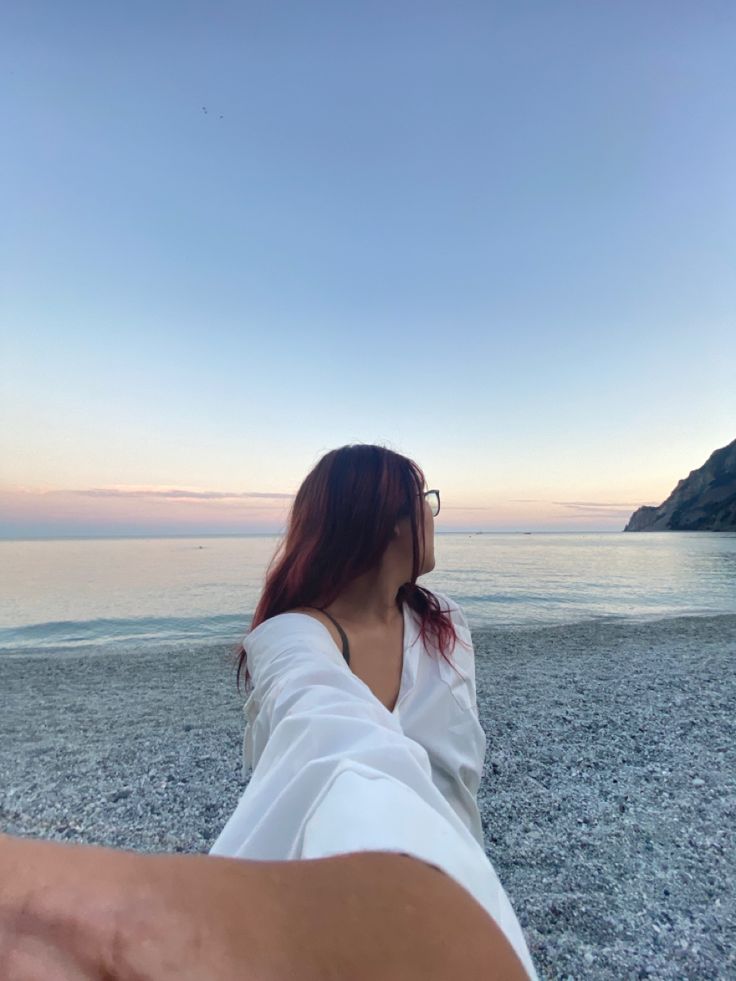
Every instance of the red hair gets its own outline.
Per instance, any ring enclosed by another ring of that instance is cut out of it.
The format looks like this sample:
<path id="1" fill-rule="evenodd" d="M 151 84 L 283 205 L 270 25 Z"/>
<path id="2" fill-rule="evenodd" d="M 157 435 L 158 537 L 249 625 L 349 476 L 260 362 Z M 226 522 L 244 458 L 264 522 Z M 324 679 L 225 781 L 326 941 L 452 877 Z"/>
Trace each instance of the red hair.
<path id="1" fill-rule="evenodd" d="M 413 555 L 411 580 L 401 585 L 396 598 L 399 611 L 405 601 L 421 621 L 420 636 L 423 642 L 431 637 L 443 657 L 452 665 L 446 651 L 453 649 L 458 638 L 449 610 L 442 610 L 437 596 L 417 584 L 421 555 L 425 553 L 423 495 L 427 485 L 422 471 L 414 461 L 381 445 L 352 444 L 327 452 L 304 479 L 297 493 L 288 518 L 286 535 L 280 542 L 266 572 L 265 583 L 248 632 L 271 617 L 298 607 L 328 607 L 354 578 L 377 566 L 391 540 L 395 522 L 406 515 L 410 519 Z M 241 670 L 245 666 L 246 687 L 249 679 L 246 648 L 242 642 L 233 653 L 238 659 L 237 682 L 239 688 Z"/>

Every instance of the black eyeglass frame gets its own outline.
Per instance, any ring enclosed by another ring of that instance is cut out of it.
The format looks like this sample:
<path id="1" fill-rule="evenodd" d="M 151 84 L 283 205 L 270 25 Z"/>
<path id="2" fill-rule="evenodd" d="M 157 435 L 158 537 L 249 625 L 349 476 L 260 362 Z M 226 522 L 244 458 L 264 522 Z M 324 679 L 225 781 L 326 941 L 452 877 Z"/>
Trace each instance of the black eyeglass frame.
<path id="1" fill-rule="evenodd" d="M 437 512 L 432 516 L 435 517 L 440 513 L 441 502 L 440 501 L 440 491 L 437 489 L 431 489 L 423 493 L 425 499 L 431 494 L 437 494 Z"/>

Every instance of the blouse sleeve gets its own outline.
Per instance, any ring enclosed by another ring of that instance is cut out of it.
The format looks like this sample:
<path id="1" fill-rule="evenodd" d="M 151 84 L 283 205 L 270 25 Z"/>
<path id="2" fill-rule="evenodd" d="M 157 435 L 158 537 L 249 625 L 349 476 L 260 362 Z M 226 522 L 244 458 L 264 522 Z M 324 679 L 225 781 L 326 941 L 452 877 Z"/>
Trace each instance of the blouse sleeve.
<path id="1" fill-rule="evenodd" d="M 307 615 L 284 613 L 263 622 L 244 639 L 253 683 L 251 711 L 255 768 L 236 808 L 211 849 L 211 854 L 271 860 L 316 858 L 359 851 L 396 852 L 415 857 L 448 874 L 477 900 L 506 934 L 533 979 L 537 979 L 516 915 L 485 852 L 433 783 L 427 750 L 404 734 L 397 718 L 376 698 L 366 684 L 351 671 L 323 625 Z"/>

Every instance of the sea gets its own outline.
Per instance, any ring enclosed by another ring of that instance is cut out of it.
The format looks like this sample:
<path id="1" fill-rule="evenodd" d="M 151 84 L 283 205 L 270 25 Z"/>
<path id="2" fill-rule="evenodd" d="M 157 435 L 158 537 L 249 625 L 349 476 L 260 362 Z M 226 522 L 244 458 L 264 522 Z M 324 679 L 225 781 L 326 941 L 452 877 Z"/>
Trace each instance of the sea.
<path id="1" fill-rule="evenodd" d="M 268 566 L 281 539 L 275 535 L 250 535 L 235 537 L 0 540 L 0 655 L 87 651 L 92 654 L 146 646 L 235 645 L 247 633 Z M 648 621 L 690 615 L 707 617 L 736 612 L 736 533 L 498 533 L 435 533 L 435 570 L 417 580 L 422 586 L 449 594 L 462 606 L 472 630 L 488 627 L 512 630 L 598 620 Z"/>

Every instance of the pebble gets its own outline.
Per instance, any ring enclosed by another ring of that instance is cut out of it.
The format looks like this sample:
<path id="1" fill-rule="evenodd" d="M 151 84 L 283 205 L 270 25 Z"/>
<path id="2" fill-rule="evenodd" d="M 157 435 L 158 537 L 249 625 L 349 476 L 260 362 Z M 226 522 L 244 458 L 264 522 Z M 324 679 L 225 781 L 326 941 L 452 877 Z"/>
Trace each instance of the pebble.
<path id="1" fill-rule="evenodd" d="M 487 755 L 478 797 L 488 854 L 519 918 L 541 981 L 650 977 L 667 981 L 736 977 L 728 939 L 736 934 L 736 855 L 729 839 L 736 805 L 736 775 L 726 755 L 736 740 L 733 706 L 736 702 L 736 617 L 689 617 L 639 624 L 616 621 L 543 628 L 473 630 L 478 708 L 487 739 Z M 227 647 L 134 650 L 113 658 L 89 653 L 0 657 L 0 831 L 153 852 L 207 853 L 246 787 L 241 776 L 243 717 Z M 701 792 L 706 782 L 701 773 L 719 788 L 718 794 Z"/>

